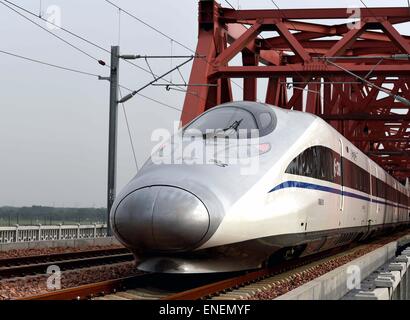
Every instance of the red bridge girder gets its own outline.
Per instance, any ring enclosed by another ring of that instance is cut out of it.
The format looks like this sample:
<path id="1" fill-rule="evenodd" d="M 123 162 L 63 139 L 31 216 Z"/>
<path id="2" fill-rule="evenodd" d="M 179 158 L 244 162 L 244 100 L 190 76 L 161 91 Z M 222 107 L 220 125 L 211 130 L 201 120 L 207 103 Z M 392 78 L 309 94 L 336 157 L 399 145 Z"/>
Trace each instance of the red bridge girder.
<path id="1" fill-rule="evenodd" d="M 320 9 L 240 10 L 224 8 L 214 0 L 200 0 L 199 5 L 199 29 L 197 53 L 207 58 L 195 58 L 188 84 L 210 84 L 214 86 L 190 86 L 185 99 L 181 120 L 184 125 L 195 117 L 213 106 L 232 100 L 232 78 L 243 78 L 243 100 L 256 101 L 259 78 L 268 78 L 266 102 L 281 107 L 314 113 L 324 119 L 394 176 L 403 181 L 410 176 L 410 119 L 409 106 L 396 100 L 391 96 L 343 71 L 340 66 L 367 79 L 374 84 L 389 89 L 393 93 L 410 99 L 410 59 L 380 59 L 375 57 L 399 54 L 410 54 L 410 37 L 399 33 L 393 25 L 410 21 L 410 12 L 408 7 L 384 8 L 360 8 L 360 21 L 352 23 L 352 8 Z M 338 19 L 338 24 L 331 25 L 315 22 L 322 19 Z M 230 65 L 231 59 L 241 55 L 242 66 Z M 330 57 L 338 66 L 332 65 L 321 57 Z M 345 19 L 346 23 L 340 23 L 340 19 Z"/>

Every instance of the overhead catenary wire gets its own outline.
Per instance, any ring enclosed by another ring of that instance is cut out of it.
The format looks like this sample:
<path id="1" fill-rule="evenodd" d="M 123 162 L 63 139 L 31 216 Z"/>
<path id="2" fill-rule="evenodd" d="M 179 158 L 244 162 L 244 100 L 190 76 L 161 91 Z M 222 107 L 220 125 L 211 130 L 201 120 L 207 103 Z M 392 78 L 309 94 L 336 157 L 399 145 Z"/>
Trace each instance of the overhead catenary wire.
<path id="1" fill-rule="evenodd" d="M 315 93 L 320 93 L 320 92 L 312 90 L 305 88 L 296 87 L 292 86 L 293 89 L 301 90 L 303 91 Z M 280 11 L 283 16 L 284 19 L 287 19 L 285 15 L 283 15 L 280 8 L 276 3 L 275 1 L 271 0 L 270 0 L 275 7 Z M 224 0 L 231 8 L 235 10 L 235 8 L 228 0 Z M 303 79 L 304 78 L 296 69 L 296 73 Z M 271 49 L 275 49 L 267 42 L 266 43 Z M 266 40 L 262 35 L 258 35 L 264 40 Z M 291 22 L 289 23 L 292 23 L 293 27 L 296 29 L 293 23 Z M 292 65 L 288 65 L 292 68 L 293 69 Z M 243 24 L 243 25 L 245 28 L 247 27 Z M 309 84 L 309 81 L 306 83 Z M 239 10 L 239 6 L 238 4 L 238 8 Z"/>
<path id="2" fill-rule="evenodd" d="M 279 6 L 274 0 L 270 0 L 270 1 L 279 11 L 283 18 L 287 20 L 293 27 L 296 31 L 297 29 L 292 21 L 288 19 Z M 309 90 L 311 89 L 291 86 L 294 88 L 301 89 L 307 92 L 311 91 Z M 296 73 L 300 76 L 299 77 L 303 79 L 306 77 L 303 77 L 296 69 Z M 317 54 L 319 53 L 313 47 L 313 51 Z M 311 84 L 311 81 L 307 81 L 307 86 L 310 82 Z M 332 83 L 334 82 L 329 79 L 329 82 Z M 291 64 L 288 65 L 292 68 L 293 68 Z M 318 93 L 320 96 L 320 91 Z"/>
<path id="3" fill-rule="evenodd" d="M 280 13 L 282 15 L 283 19 L 285 19 L 292 25 L 295 30 L 297 30 L 297 29 L 292 21 L 287 18 L 287 17 L 279 6 L 274 0 L 270 0 L 270 1 L 277 9 Z M 314 49 L 316 48 L 311 48 L 313 49 L 315 53 L 319 53 Z M 300 74 L 299 72 L 299 76 L 303 78 Z"/>
<path id="4" fill-rule="evenodd" d="M 382 57 L 372 57 L 375 58 L 380 58 L 380 59 L 366 75 L 364 78 L 362 78 L 352 72 L 348 70 L 343 68 L 335 63 L 334 63 L 327 58 L 326 59 L 327 62 L 334 65 L 357 78 L 361 80 L 369 85 L 391 96 L 393 96 L 398 100 L 404 103 L 410 104 L 409 103 L 409 101 L 403 97 L 396 95 L 393 94 L 390 90 L 383 87 L 379 87 L 369 81 L 366 80 L 373 72 L 376 68 L 376 67 L 382 63 L 385 58 L 389 59 L 390 57 L 386 57 L 380 56 Z M 377 21 L 379 17 L 376 16 L 372 10 L 368 7 L 364 1 L 365 0 L 360 0 L 360 1 L 364 6 Z M 410 10 L 410 0 L 407 0 L 407 3 Z M 394 59 L 394 55 L 390 56 Z M 390 93 L 386 92 L 389 91 Z"/>
<path id="5" fill-rule="evenodd" d="M 63 38 L 52 32 L 45 27 L 41 26 L 41 25 L 34 21 L 15 9 L 8 5 L 2 1 L 0 1 L 0 4 L 6 7 L 14 12 L 28 21 L 33 24 L 50 34 L 54 37 L 65 43 L 81 53 L 96 61 L 100 64 L 105 65 L 102 60 L 97 58 L 75 45 L 71 43 Z M 8 0 L 3 0 L 6 1 Z"/>
<path id="6" fill-rule="evenodd" d="M 151 25 L 145 21 L 140 18 L 139 18 L 127 10 L 122 8 L 111 1 L 109 0 L 103 0 L 107 3 L 121 11 L 125 14 L 129 16 L 143 24 L 152 30 L 173 41 L 179 45 L 192 53 L 195 53 L 195 50 L 193 50 L 184 44 L 166 34 L 157 28 Z"/>
<path id="7" fill-rule="evenodd" d="M 6 51 L 0 50 L 0 53 L 15 57 L 32 62 L 63 70 L 81 74 L 85 75 L 99 78 L 99 75 L 79 70 L 61 66 L 23 56 Z M 134 159 L 137 170 L 138 172 L 139 168 L 136 156 L 134 144 L 132 138 L 127 114 L 125 108 L 124 104 L 122 104 L 123 111 L 128 132 L 131 146 Z M 174 107 L 152 98 L 145 95 L 139 93 L 138 95 L 144 98 L 166 107 L 176 110 L 180 112 L 183 111 L 181 109 Z M 133 91 L 125 86 L 119 85 L 119 92 L 122 99 L 122 95 L 121 88 L 123 88 L 129 91 Z"/>
<path id="8" fill-rule="evenodd" d="M 381 56 L 379 61 L 373 68 L 365 77 L 366 78 L 370 76 L 370 75 L 378 65 L 386 58 Z M 374 18 L 377 20 L 378 18 L 373 12 L 366 4 L 363 0 L 360 0 L 363 5 L 367 8 Z M 394 57 L 401 58 L 400 56 L 402 56 L 404 58 L 408 57 L 408 55 L 404 54 L 403 55 L 399 54 L 400 55 L 391 55 L 391 58 L 396 58 Z M 379 90 L 382 89 L 381 91 L 385 90 L 392 91 L 389 89 L 385 89 L 387 88 L 380 87 Z M 400 96 L 395 95 L 397 96 L 395 97 L 399 97 L 398 99 L 400 100 Z M 410 5 L 410 1 L 408 0 L 408 4 Z M 356 75 L 356 78 L 361 78 Z M 374 85 L 372 86 L 377 88 L 377 86 Z M 404 101 L 405 103 L 407 102 L 408 104 L 408 101 Z M 402 100 L 401 102 L 403 102 Z M 410 6 L 409 7 L 410 9 Z"/>
<path id="9" fill-rule="evenodd" d="M 134 160 L 137 172 L 139 171 L 139 168 L 135 150 L 134 144 L 132 136 L 130 127 L 126 110 L 124 103 L 121 103 L 122 108 L 126 125 L 128 133 L 130 143 Z M 118 88 L 120 97 L 122 100 L 123 95 L 122 94 L 121 87 Z"/>
<path id="10" fill-rule="evenodd" d="M 392 93 L 388 94 L 387 92 L 388 95 L 393 96 L 400 101 L 409 104 L 408 103 L 410 102 L 406 98 L 396 95 L 389 89 L 386 89 L 388 90 Z M 362 4 L 366 7 L 376 20 L 378 20 L 376 16 L 373 12 L 366 4 L 363 0 L 360 0 Z M 410 123 L 408 122 L 406 126 L 404 121 L 400 127 L 400 129 L 401 131 L 409 129 L 408 128 Z M 410 0 L 407 0 L 407 5 L 410 12 Z M 381 87 L 381 89 L 387 90 L 383 87 Z M 400 100 L 405 100 L 403 101 Z M 379 89 L 380 90 L 380 87 Z M 381 90 L 382 91 L 384 90 Z"/>
<path id="11" fill-rule="evenodd" d="M 151 97 L 145 95 L 139 92 L 135 95 L 137 95 L 145 99 L 156 103 L 170 109 L 180 112 L 182 112 L 183 110 L 177 107 L 172 106 L 168 104 L 155 99 Z M 180 88 L 169 87 L 167 90 L 168 91 L 172 90 L 175 91 L 186 93 L 186 90 L 184 90 Z M 133 90 L 125 86 L 121 85 L 119 85 L 119 87 L 126 90 L 130 92 L 134 91 Z M 197 114 L 189 111 L 185 110 L 185 112 L 189 113 L 189 114 L 194 116 L 194 117 L 198 116 Z"/>
<path id="12" fill-rule="evenodd" d="M 40 17 L 36 14 L 8 0 L 0 0 L 0 1 L 5 2 L 34 17 L 41 19 L 41 20 L 54 26 L 76 38 L 85 42 L 88 44 L 93 46 L 109 54 L 111 53 L 109 50 L 98 44 L 88 39 L 84 36 L 79 35 L 76 33 L 68 29 L 58 25 L 42 17 Z M 147 73 L 151 74 L 150 70 L 144 68 L 126 59 L 122 59 L 127 63 L 138 69 Z M 187 94 L 193 95 L 202 100 L 206 100 L 195 92 L 191 92 L 187 90 L 181 89 L 180 91 L 184 92 Z M 165 79 L 163 80 L 171 84 L 173 83 Z M 55 34 L 45 29 L 45 31 L 49 32 L 55 36 Z M 6 5 L 5 4 L 0 2 L 0 4 Z M 22 15 L 27 19 L 29 18 Z"/>
<path id="13" fill-rule="evenodd" d="M 26 13 L 31 15 L 44 21 L 45 22 L 49 23 L 54 26 L 59 28 L 63 31 L 101 50 L 109 54 L 111 53 L 109 50 L 94 42 L 88 39 L 83 36 L 79 35 L 68 29 L 58 25 L 42 17 L 37 16 L 36 14 L 12 2 L 8 0 L 0 0 L 0 4 L 2 4 L 6 6 L 10 9 L 19 14 L 28 20 L 54 36 L 59 37 L 53 33 L 45 28 L 39 25 L 22 14 L 1 2 L 6 2 L 11 5 L 25 12 Z M 132 61 L 124 60 L 128 63 L 134 66 L 147 73 L 150 73 L 150 71 L 138 65 L 131 62 Z M 93 59 L 99 61 L 94 56 Z M 67 43 L 67 41 L 63 39 L 62 40 Z M 61 39 L 61 37 L 58 38 Z"/>
<path id="14" fill-rule="evenodd" d="M 0 50 L 0 54 L 1 53 L 18 58 L 29 61 L 44 65 L 55 68 L 76 73 L 99 78 L 101 76 L 100 75 L 93 73 L 67 67 L 39 60 L 31 58 L 3 50 Z"/>
<path id="15" fill-rule="evenodd" d="M 140 93 L 140 91 L 137 95 L 142 97 L 153 102 L 155 102 L 163 106 L 177 111 L 182 112 L 182 109 L 175 107 L 163 102 Z M 120 88 L 124 89 L 130 92 L 133 92 L 133 90 L 123 85 L 119 85 L 119 89 Z M 185 93 L 185 90 L 184 91 Z"/>
<path id="16" fill-rule="evenodd" d="M 366 4 L 363 0 L 360 0 L 360 1 L 365 7 L 365 8 L 369 10 L 369 11 L 373 16 L 374 17 L 375 17 L 377 21 L 377 18 L 373 12 Z"/>
<path id="17" fill-rule="evenodd" d="M 156 79 L 156 77 L 149 63 L 147 58 L 144 58 L 145 61 L 154 79 L 155 81 Z M 172 78 L 171 81 L 172 83 Z"/>
<path id="18" fill-rule="evenodd" d="M 152 75 L 152 76 L 156 78 L 160 77 L 151 71 L 132 62 L 126 59 L 124 59 L 122 60 L 133 66 L 143 71 L 148 74 Z M 204 101 L 206 100 L 195 92 L 192 92 L 187 90 L 181 89 L 181 92 L 183 92 L 187 94 L 195 96 L 200 99 Z M 173 85 L 173 82 L 165 78 L 162 80 L 168 83 L 168 84 Z"/>
<path id="19" fill-rule="evenodd" d="M 181 63 L 172 69 L 157 77 L 154 77 L 154 80 L 151 81 L 140 88 L 136 90 L 133 91 L 122 99 L 121 98 L 120 102 L 125 102 L 130 99 L 136 94 L 146 88 L 159 80 L 163 79 L 166 76 L 174 71 L 180 67 L 181 67 L 191 61 L 194 57 L 195 56 L 191 56 L 189 59 Z"/>
<path id="20" fill-rule="evenodd" d="M 1 53 L 18 58 L 50 67 L 51 67 L 66 71 L 68 71 L 98 78 L 100 77 L 100 75 L 66 67 L 50 63 L 20 55 L 2 50 L 0 50 L 0 54 Z M 151 101 L 163 106 L 177 111 L 182 113 L 182 110 L 178 108 L 165 103 L 140 93 L 136 94 L 143 98 Z M 124 111 L 124 115 L 126 120 L 126 124 L 129 132 L 132 148 L 137 169 L 138 171 L 138 163 L 136 159 L 135 150 L 133 143 L 129 126 L 129 121 L 123 104 Z M 122 88 L 130 92 L 134 91 L 129 88 L 123 85 L 119 85 L 119 90 Z M 120 95 L 122 98 L 122 93 L 120 90 Z"/>
<path id="21" fill-rule="evenodd" d="M 127 59 L 123 59 L 122 57 L 123 61 L 124 61 L 137 68 L 153 76 L 155 78 L 153 79 L 160 77 L 157 75 L 151 70 L 146 69 L 132 62 Z M 204 101 L 206 101 L 203 97 L 199 96 L 196 92 L 192 92 L 187 90 L 182 89 L 178 91 L 180 91 L 190 95 L 192 95 Z M 170 85 L 174 85 L 174 83 L 172 81 L 168 80 L 165 78 L 161 79 L 166 82 Z M 148 65 L 148 62 L 147 63 Z"/>
<path id="22" fill-rule="evenodd" d="M 98 44 L 88 39 L 83 36 L 79 35 L 68 29 L 58 25 L 42 17 L 37 16 L 36 14 L 12 2 L 8 0 L 0 0 L 2 2 L 6 2 L 11 5 L 23 11 L 28 14 L 40 19 L 45 22 L 50 24 L 75 37 L 101 50 L 109 54 L 111 54 L 110 50 L 109 50 Z M 145 72 L 150 73 L 150 71 L 138 65 L 131 62 L 132 61 L 124 60 L 128 63 L 140 69 Z"/>
<path id="23" fill-rule="evenodd" d="M 124 61 L 137 68 L 153 76 L 154 78 L 158 78 L 159 76 L 154 73 L 150 70 L 144 68 L 126 59 L 123 59 Z M 188 91 L 188 90 L 181 89 L 180 91 L 190 95 L 192 95 L 204 101 L 206 101 L 206 100 L 195 92 Z M 162 80 L 164 81 L 171 85 L 174 85 L 173 82 L 165 78 Z"/>
<path id="24" fill-rule="evenodd" d="M 43 30 L 71 46 L 76 48 L 81 51 L 88 56 L 100 63 L 100 60 L 90 55 L 83 50 L 77 47 L 70 43 L 66 40 L 56 35 L 52 32 L 43 27 L 16 10 L 7 5 L 5 2 L 31 15 L 55 26 L 67 33 L 107 53 L 110 53 L 110 51 L 90 40 L 52 22 L 47 20 L 24 8 L 15 4 L 8 0 L 0 0 L 0 3 L 42 29 Z M 14 56 L 18 57 L 25 58 L 30 61 L 39 63 L 64 70 L 83 74 L 88 75 L 95 77 L 101 77 L 100 75 L 82 71 L 67 67 L 59 66 L 55 64 L 50 63 L 17 55 Z M 146 99 L 168 108 L 181 112 L 183 110 L 169 105 L 158 100 L 139 93 L 138 95 Z M 151 74 L 152 72 L 128 60 L 122 59 L 129 64 L 147 73 Z M 206 100 L 200 96 L 195 92 L 191 92 L 187 90 L 181 89 L 177 90 L 192 95 L 202 100 Z M 173 84 L 166 79 L 162 79 L 166 82 Z M 5 51 L 2 52 L 6 54 L 13 55 Z M 104 64 L 108 67 L 110 65 Z"/>
<path id="25" fill-rule="evenodd" d="M 90 40 L 62 26 L 55 24 L 55 23 L 37 15 L 29 10 L 25 9 L 25 8 L 14 3 L 8 0 L 2 0 L 0 1 L 5 2 L 11 5 L 28 14 L 40 19 L 45 22 L 50 24 L 71 35 L 95 47 L 108 53 L 110 53 L 110 51 Z"/>
<path id="26" fill-rule="evenodd" d="M 223 0 L 233 9 L 235 9 L 235 7 L 227 0 Z"/>
<path id="27" fill-rule="evenodd" d="M 118 9 L 118 46 L 120 46 L 121 42 L 121 9 Z"/>
<path id="28" fill-rule="evenodd" d="M 177 70 L 179 74 L 185 85 L 187 85 L 187 83 L 184 78 L 179 68 L 177 68 Z"/>
<path id="29" fill-rule="evenodd" d="M 27 57 L 6 51 L 0 50 L 1 53 L 21 59 L 57 69 L 94 77 L 99 79 L 104 78 L 97 74 L 80 70 L 62 66 L 55 64 Z M 11 10 L 28 21 L 45 31 L 61 41 L 62 41 L 73 48 L 89 57 L 98 62 L 99 64 L 106 65 L 103 61 L 89 54 L 85 51 L 76 46 L 59 36 L 55 34 L 5 3 L 0 1 L 0 3 L 4 6 Z M 139 170 L 138 161 L 137 161 L 135 149 L 127 114 L 124 104 L 122 103 L 123 112 L 130 142 L 133 156 L 137 172 Z M 138 95 L 146 99 L 156 103 L 162 106 L 181 112 L 181 109 L 171 106 L 160 101 L 142 94 L 138 93 Z M 121 37 L 121 9 L 119 9 L 118 36 L 118 44 L 120 43 Z M 82 40 L 92 44 L 109 53 L 109 51 L 80 36 L 76 35 L 76 37 Z M 41 6 L 38 18 L 44 20 L 41 15 Z M 121 86 L 118 89 L 121 97 L 122 97 Z M 69 33 L 75 35 L 75 34 L 68 30 L 65 31 Z"/>
<path id="30" fill-rule="evenodd" d="M 101 76 L 97 74 L 80 70 L 51 63 L 36 59 L 31 58 L 10 52 L 2 50 L 0 50 L 0 53 L 11 56 L 28 61 L 54 68 L 75 73 L 93 77 L 98 78 L 102 77 Z M 178 108 L 165 103 L 140 93 L 138 93 L 138 95 L 146 99 L 168 108 L 181 112 L 182 110 Z M 127 86 L 120 85 L 120 87 L 130 92 L 134 91 L 132 89 L 125 87 Z"/>
<path id="31" fill-rule="evenodd" d="M 166 38 L 181 46 L 183 48 L 191 52 L 192 53 L 197 54 L 197 52 L 191 48 L 172 37 L 166 34 L 157 28 L 153 26 L 147 22 L 138 17 L 134 14 L 127 10 L 121 7 L 109 0 L 104 0 L 105 2 L 118 9 L 121 9 L 124 14 L 126 14 L 130 17 L 141 23 L 147 27 L 161 35 Z M 237 83 L 235 81 L 231 80 L 233 84 L 240 88 L 241 89 L 243 89 L 243 87 Z M 208 61 L 205 57 L 205 61 L 209 64 L 212 64 Z"/>
<path id="32" fill-rule="evenodd" d="M 55 34 L 41 26 L 36 23 L 12 8 L 8 6 L 2 2 L 5 2 L 26 13 L 41 20 L 54 26 L 76 38 L 105 52 L 110 54 L 110 51 L 98 44 L 68 29 L 58 25 L 42 17 L 40 17 L 36 14 L 8 0 L 0 0 L 0 4 L 2 4 L 17 13 L 18 13 L 26 19 L 29 20 L 47 32 L 55 36 Z M 151 74 L 152 73 L 148 70 L 128 60 L 122 59 L 127 63 L 147 73 Z M 191 91 L 180 89 L 187 94 L 193 95 L 203 100 L 205 100 L 194 92 L 189 92 Z M 150 99 L 153 101 L 165 106 L 167 105 L 155 99 Z M 149 97 L 143 95 L 139 95 L 145 98 L 150 100 Z M 69 68 L 61 67 L 60 69 L 71 69 Z M 165 79 L 163 80 L 171 84 L 172 83 Z M 173 108 L 176 110 L 181 111 L 179 108 Z M 97 60 L 97 58 L 93 57 L 93 60 Z M 68 42 L 64 38 L 63 41 Z"/>
<path id="33" fill-rule="evenodd" d="M 296 87 L 292 86 L 293 89 L 297 89 L 308 92 L 310 92 L 308 91 L 318 93 L 320 92 L 310 90 L 305 88 Z M 231 8 L 235 10 L 235 8 L 228 0 L 224 0 Z M 276 7 L 280 12 L 281 10 L 277 4 L 272 0 L 270 0 Z M 304 77 L 297 71 L 296 71 L 301 78 L 303 79 Z M 270 46 L 268 42 L 266 42 L 271 49 L 275 49 L 271 46 Z M 262 35 L 258 35 L 264 40 L 266 40 Z M 242 25 L 247 29 L 247 28 L 243 23 Z M 289 66 L 292 68 L 293 68 L 290 64 Z M 238 5 L 238 10 L 239 8 L 239 3 Z M 283 17 L 286 19 L 287 19 L 285 16 Z M 294 24 L 293 27 L 295 28 Z M 309 83 L 308 81 L 307 84 Z M 288 89 L 290 89 L 289 87 Z"/>

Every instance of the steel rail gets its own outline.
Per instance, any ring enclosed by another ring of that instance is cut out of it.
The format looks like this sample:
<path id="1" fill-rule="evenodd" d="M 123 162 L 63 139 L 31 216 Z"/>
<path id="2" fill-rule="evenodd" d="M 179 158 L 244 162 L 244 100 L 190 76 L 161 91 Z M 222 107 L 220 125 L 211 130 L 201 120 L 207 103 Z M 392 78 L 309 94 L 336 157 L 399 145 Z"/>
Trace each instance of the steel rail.
<path id="1" fill-rule="evenodd" d="M 240 287 L 286 272 L 317 261 L 346 251 L 357 246 L 357 244 L 351 244 L 328 250 L 322 252 L 297 259 L 284 261 L 273 267 L 263 269 L 250 272 L 246 274 L 235 277 L 206 285 L 196 288 L 164 297 L 162 300 L 193 300 L 204 299 L 219 294 L 217 293 L 228 291 Z"/>
<path id="2" fill-rule="evenodd" d="M 316 263 L 320 263 L 338 256 L 351 253 L 351 251 L 376 244 L 384 244 L 397 239 L 396 234 L 392 235 L 387 235 L 380 238 L 375 238 L 371 240 L 363 242 L 354 242 L 352 243 L 300 258 L 284 261 L 273 267 L 260 270 L 253 271 L 249 273 L 228 279 L 202 286 L 189 290 L 170 295 L 163 298 L 160 300 L 194 300 L 210 298 L 219 294 L 234 290 L 260 281 L 264 279 L 268 278 L 306 266 Z M 397 235 L 401 235 L 400 230 Z M 408 231 L 405 232 L 407 235 Z"/>
<path id="3" fill-rule="evenodd" d="M 96 296 L 110 293 L 136 286 L 137 285 L 145 284 L 147 282 L 151 279 L 151 275 L 143 274 L 139 275 L 104 281 L 96 283 L 88 284 L 70 288 L 60 290 L 39 295 L 31 296 L 18 299 L 19 300 L 83 300 L 91 298 Z"/>
<path id="4" fill-rule="evenodd" d="M 360 248 L 377 244 L 384 245 L 392 241 L 396 241 L 398 237 L 408 233 L 408 230 L 396 234 L 383 236 L 364 242 L 356 242 L 297 259 L 284 261 L 272 267 L 259 270 L 255 270 L 240 274 L 239 276 L 231 276 L 225 279 L 198 286 L 192 289 L 181 291 L 177 293 L 170 293 L 160 298 L 160 300 L 192 300 L 205 299 L 246 286 L 250 284 L 256 283 L 264 279 L 283 274 L 296 269 L 314 264 L 319 264 L 330 259 L 337 258 L 344 254 L 348 255 L 355 250 L 360 250 Z M 18 299 L 21 300 L 77 300 L 103 297 L 109 295 L 119 300 L 128 300 L 126 299 L 139 300 L 138 295 L 123 292 L 127 290 L 134 291 L 138 291 L 138 285 L 143 288 L 148 285 L 151 285 L 160 274 L 143 274 L 135 276 L 84 285 L 39 295 Z M 111 299 L 108 296 L 106 300 Z M 118 294 L 118 298 L 114 295 Z"/>
<path id="5" fill-rule="evenodd" d="M 31 255 L 14 257 L 0 258 L 0 267 L 27 264 L 31 264 L 35 262 L 42 262 L 64 260 L 68 259 L 79 258 L 90 256 L 113 254 L 127 253 L 130 251 L 125 248 L 115 248 L 109 249 L 98 249 L 78 251 L 73 252 L 55 253 L 49 254 Z"/>
<path id="6" fill-rule="evenodd" d="M 44 261 L 39 262 L 34 260 L 30 263 L 0 267 L 0 279 L 25 276 L 29 275 L 46 274 L 47 268 L 51 265 L 56 265 L 63 271 L 99 265 L 109 264 L 121 262 L 132 261 L 134 258 L 132 254 L 128 252 L 114 252 L 102 254 L 100 251 L 98 255 L 94 255 L 90 256 L 84 256 L 73 255 L 75 256 L 66 255 L 64 259 L 53 260 L 47 259 Z M 60 259 L 63 255 L 59 255 Z M 31 260 L 27 259 L 28 263 Z"/>

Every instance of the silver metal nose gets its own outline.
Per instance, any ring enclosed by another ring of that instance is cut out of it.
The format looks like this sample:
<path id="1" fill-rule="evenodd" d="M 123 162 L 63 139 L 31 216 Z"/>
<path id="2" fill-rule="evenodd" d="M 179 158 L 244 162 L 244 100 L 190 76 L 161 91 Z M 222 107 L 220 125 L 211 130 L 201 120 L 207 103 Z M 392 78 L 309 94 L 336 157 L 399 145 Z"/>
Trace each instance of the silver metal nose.
<path id="1" fill-rule="evenodd" d="M 170 251 L 181 250 L 195 247 L 204 237 L 208 230 L 210 221 L 208 212 L 205 206 L 196 196 L 189 192 L 179 188 L 166 186 L 153 186 L 136 190 L 123 198 L 120 202 L 115 210 L 113 220 L 114 231 L 123 242 L 130 247 L 148 251 L 153 250 Z"/>

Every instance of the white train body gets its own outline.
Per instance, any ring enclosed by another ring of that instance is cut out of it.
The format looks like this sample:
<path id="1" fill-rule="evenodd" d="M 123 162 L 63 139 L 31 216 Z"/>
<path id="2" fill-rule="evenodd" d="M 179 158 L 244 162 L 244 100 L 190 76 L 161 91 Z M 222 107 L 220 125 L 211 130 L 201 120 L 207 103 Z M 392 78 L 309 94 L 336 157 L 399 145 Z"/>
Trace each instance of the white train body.
<path id="1" fill-rule="evenodd" d="M 212 113 L 218 108 L 240 108 L 248 110 L 256 118 L 269 110 L 273 118 L 272 131 L 260 136 L 259 144 L 269 144 L 270 150 L 259 155 L 258 172 L 244 176 L 242 164 L 168 164 L 156 165 L 149 161 L 117 198 L 112 211 L 112 221 L 115 233 L 122 242 L 133 250 L 140 260 L 139 265 L 140 270 L 159 272 L 215 272 L 241 270 L 260 267 L 273 259 L 278 253 L 295 256 L 307 255 L 371 236 L 380 232 L 410 224 L 409 191 L 324 121 L 315 115 L 249 102 L 234 102 L 210 109 Z M 194 126 L 203 114 L 186 127 Z M 256 123 L 261 129 L 261 121 Z"/>

